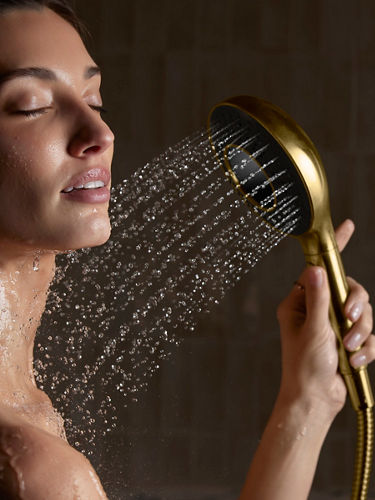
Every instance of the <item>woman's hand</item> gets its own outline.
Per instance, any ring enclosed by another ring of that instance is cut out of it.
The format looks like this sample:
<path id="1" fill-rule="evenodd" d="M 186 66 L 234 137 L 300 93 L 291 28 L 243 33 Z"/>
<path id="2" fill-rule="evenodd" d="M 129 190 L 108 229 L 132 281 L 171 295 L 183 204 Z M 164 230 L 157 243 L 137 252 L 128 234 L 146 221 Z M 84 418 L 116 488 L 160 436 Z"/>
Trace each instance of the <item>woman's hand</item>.
<path id="1" fill-rule="evenodd" d="M 279 306 L 278 317 L 280 324 L 282 344 L 282 363 L 283 369 L 280 397 L 284 402 L 303 401 L 310 405 L 316 405 L 327 410 L 327 415 L 332 419 L 344 405 L 346 394 L 345 384 L 337 371 L 338 359 L 335 335 L 329 321 L 329 313 L 330 293 L 326 273 L 321 267 L 307 267 L 288 296 Z M 375 358 L 375 338 L 371 335 L 372 327 L 372 310 L 367 292 L 355 280 L 348 278 L 350 291 L 344 310 L 347 317 L 354 323 L 344 339 L 344 344 L 348 351 L 353 351 L 362 345 L 359 351 L 351 355 L 350 362 L 355 367 L 372 362 Z M 354 224 L 348 219 L 336 230 L 336 238 L 340 251 L 345 247 L 354 231 Z"/>
<path id="2" fill-rule="evenodd" d="M 282 341 L 282 360 L 283 370 L 280 392 L 256 452 L 239 500 L 288 500 L 292 498 L 307 499 L 311 487 L 322 445 L 333 419 L 345 403 L 346 389 L 338 370 L 338 358 L 335 335 L 329 321 L 330 292 L 325 271 L 318 267 L 309 267 L 304 271 L 288 296 L 279 307 L 278 312 Z M 348 279 L 350 291 L 344 310 L 346 315 L 353 323 L 351 330 L 345 335 L 344 344 L 350 352 L 363 342 L 360 350 L 351 355 L 350 360 L 353 366 L 371 362 L 375 356 L 375 339 L 370 333 L 372 329 L 372 312 L 367 293 L 355 280 Z M 352 221 L 345 221 L 336 232 L 337 245 L 341 251 L 349 240 L 354 230 Z"/>

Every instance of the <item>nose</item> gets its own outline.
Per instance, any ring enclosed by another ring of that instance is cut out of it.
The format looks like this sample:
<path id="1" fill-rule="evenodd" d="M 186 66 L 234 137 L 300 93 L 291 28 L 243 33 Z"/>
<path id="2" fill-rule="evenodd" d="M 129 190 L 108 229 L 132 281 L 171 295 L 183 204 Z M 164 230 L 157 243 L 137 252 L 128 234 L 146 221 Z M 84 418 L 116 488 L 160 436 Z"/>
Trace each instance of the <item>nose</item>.
<path id="1" fill-rule="evenodd" d="M 114 140 L 114 135 L 110 128 L 102 119 L 98 112 L 90 108 L 86 109 L 80 109 L 75 116 L 73 133 L 68 145 L 68 151 L 70 155 L 79 158 L 85 158 L 92 155 L 103 153 L 113 146 Z"/>

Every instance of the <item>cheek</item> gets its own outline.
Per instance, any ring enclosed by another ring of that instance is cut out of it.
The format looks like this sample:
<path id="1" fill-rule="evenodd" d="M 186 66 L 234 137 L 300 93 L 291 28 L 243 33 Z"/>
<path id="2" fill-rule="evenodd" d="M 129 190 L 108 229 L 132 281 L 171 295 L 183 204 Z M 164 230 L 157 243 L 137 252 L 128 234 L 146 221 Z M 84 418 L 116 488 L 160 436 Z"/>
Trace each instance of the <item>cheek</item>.
<path id="1" fill-rule="evenodd" d="M 24 205 L 31 193 L 33 186 L 37 185 L 37 176 L 34 171 L 33 166 L 33 161 L 28 157 L 23 156 L 21 152 L 15 151 L 6 156 L 0 157 L 0 187 L 1 195 L 3 200 L 12 199 L 15 205 L 20 206 Z"/>
<path id="2" fill-rule="evenodd" d="M 49 159 L 49 152 L 40 148 L 38 144 L 34 144 L 26 149 L 24 144 L 20 141 L 16 141 L 4 151 L 4 141 L 1 141 L 0 148 L 0 238 L 30 241 L 42 233 L 53 211 L 54 195 L 56 191 L 52 165 Z"/>
<path id="3" fill-rule="evenodd" d="M 26 138 L 21 136 L 1 137 L 1 129 L 0 131 L 0 188 L 3 192 L 8 189 L 15 196 L 17 191 L 18 197 L 18 203 L 34 198 L 39 198 L 41 192 L 47 192 L 56 182 L 57 159 L 61 157 L 61 152 L 58 151 L 58 146 L 50 142 L 46 136 L 42 137 L 45 141 L 41 142 L 40 135 L 36 138 L 32 133 Z"/>

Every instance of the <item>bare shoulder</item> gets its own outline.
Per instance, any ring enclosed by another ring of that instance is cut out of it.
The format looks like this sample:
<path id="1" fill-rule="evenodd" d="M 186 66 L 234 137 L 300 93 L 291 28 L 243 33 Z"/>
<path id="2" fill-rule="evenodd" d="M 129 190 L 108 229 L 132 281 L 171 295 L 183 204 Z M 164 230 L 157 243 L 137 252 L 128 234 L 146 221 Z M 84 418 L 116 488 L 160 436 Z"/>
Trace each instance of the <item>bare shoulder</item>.
<path id="1" fill-rule="evenodd" d="M 93 468 L 89 462 L 82 454 L 70 447 L 68 443 L 56 436 L 22 421 L 22 419 L 14 419 L 10 420 L 8 415 L 4 416 L 0 408 L 0 497 L 5 500 L 17 500 L 21 498 L 25 500 L 73 500 L 78 498 L 84 500 L 103 500 L 107 499 L 99 480 Z"/>

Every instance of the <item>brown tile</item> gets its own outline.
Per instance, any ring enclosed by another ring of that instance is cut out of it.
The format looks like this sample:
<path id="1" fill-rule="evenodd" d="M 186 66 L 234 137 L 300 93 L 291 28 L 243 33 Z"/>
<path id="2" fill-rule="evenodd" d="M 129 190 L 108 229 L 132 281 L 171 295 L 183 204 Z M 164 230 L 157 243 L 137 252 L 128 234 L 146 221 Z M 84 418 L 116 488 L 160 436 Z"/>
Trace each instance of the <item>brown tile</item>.
<path id="1" fill-rule="evenodd" d="M 323 147 L 330 151 L 340 149 L 345 149 L 350 142 L 351 122 L 354 112 L 352 99 L 353 79 L 352 68 L 350 62 L 346 61 L 332 61 L 326 60 L 323 69 L 325 75 L 324 82 L 322 86 L 322 98 L 321 107 L 322 111 L 321 118 L 321 135 L 319 140 Z"/>
<path id="2" fill-rule="evenodd" d="M 257 416 L 259 409 L 259 396 L 257 379 L 260 368 L 258 353 L 261 342 L 260 335 L 256 340 L 252 337 L 252 342 L 239 341 L 235 342 L 228 342 L 226 353 L 226 359 L 227 370 L 224 384 L 225 396 L 225 421 L 226 434 L 238 437 L 241 433 L 246 434 L 250 432 L 256 432 Z"/>
<path id="3" fill-rule="evenodd" d="M 200 49 L 222 49 L 226 46 L 228 41 L 229 27 L 226 21 L 227 19 L 230 6 L 226 0 L 207 0 L 204 2 L 199 2 L 197 36 Z"/>
<path id="4" fill-rule="evenodd" d="M 356 30 L 356 36 L 358 37 L 360 54 L 363 61 L 374 61 L 375 53 L 375 4 L 370 0 L 361 0 L 358 4 L 359 13 L 358 26 Z"/>
<path id="5" fill-rule="evenodd" d="M 358 2 L 353 2 L 349 0 L 332 0 L 328 2 L 320 2 L 320 6 L 321 44 L 322 54 L 329 54 L 334 59 L 340 58 L 343 59 L 350 59 L 352 47 L 356 42 L 358 27 L 356 24 L 358 20 Z"/>
<path id="6" fill-rule="evenodd" d="M 269 0 L 265 2 L 261 2 L 261 8 L 260 19 L 250 20 L 253 22 L 259 22 L 261 31 L 260 37 L 261 39 L 261 47 L 267 50 L 272 49 L 276 50 L 278 52 L 287 49 L 289 42 L 290 16 L 291 3 L 290 0 L 284 0 L 281 2 L 277 0 Z"/>
<path id="7" fill-rule="evenodd" d="M 245 49 L 250 50 L 255 46 L 259 45 L 261 32 L 261 25 L 260 21 L 261 17 L 262 2 L 245 2 L 242 0 L 233 0 L 232 5 L 231 14 L 230 18 L 232 23 L 231 30 L 231 36 L 234 47 L 234 53 L 236 48 L 240 47 Z"/>
<path id="8" fill-rule="evenodd" d="M 167 44 L 168 50 L 187 50 L 195 46 L 196 42 L 197 24 L 197 16 L 199 9 L 199 2 L 195 0 L 180 0 L 176 2 L 172 0 L 168 0 L 167 5 L 168 12 L 167 21 Z"/>
<path id="9" fill-rule="evenodd" d="M 182 431 L 188 432 L 191 427 L 191 423 L 192 401 L 193 397 L 191 385 L 191 373 L 193 369 L 193 361 L 190 348 L 191 343 L 187 338 L 175 351 L 173 358 L 164 363 L 162 367 L 162 384 L 161 391 L 162 403 L 161 426 L 164 433 L 175 431 L 179 432 Z"/>
<path id="10" fill-rule="evenodd" d="M 166 25 L 167 13 L 166 0 L 151 1 L 149 0 L 137 0 L 135 15 L 133 19 L 133 22 L 135 26 L 135 42 L 137 49 L 141 49 L 150 52 L 160 52 L 165 50 L 167 37 L 166 36 Z"/>
<path id="11" fill-rule="evenodd" d="M 194 97 L 197 86 L 197 62 L 193 52 L 189 51 L 170 51 L 167 55 L 165 65 L 165 93 L 167 97 L 163 112 L 163 119 L 167 125 L 167 130 L 166 143 L 171 145 L 192 133 L 201 126 L 197 119 L 196 113 L 197 109 L 197 103 Z"/>
<path id="12" fill-rule="evenodd" d="M 183 483 L 188 484 L 191 480 L 191 469 L 192 465 L 191 460 L 191 437 L 185 433 L 180 434 L 176 433 L 169 433 L 163 437 L 160 449 L 161 453 L 161 458 L 164 462 L 164 471 L 163 484 L 170 484 Z"/>
<path id="13" fill-rule="evenodd" d="M 323 70 L 321 57 L 317 53 L 309 54 L 304 53 L 302 54 L 294 54 L 289 61 L 288 68 L 291 74 L 289 82 L 292 89 L 288 105 L 288 109 L 285 109 L 290 115 L 306 132 L 314 142 L 321 140 L 322 132 L 322 121 L 324 118 L 324 110 L 322 106 L 322 94 L 324 82 L 321 77 Z"/>
<path id="14" fill-rule="evenodd" d="M 136 3 L 131 0 L 110 0 L 110 8 L 105 8 L 100 19 L 101 25 L 101 34 L 102 38 L 101 51 L 108 53 L 106 54 L 121 53 L 133 46 L 134 42 L 136 25 L 135 24 L 135 19 Z"/>
<path id="15" fill-rule="evenodd" d="M 192 482 L 200 484 L 208 483 L 219 485 L 223 478 L 223 464 L 224 458 L 223 439 L 223 435 L 210 435 L 200 434 L 193 437 L 191 445 L 191 454 L 192 462 L 191 466 Z"/>
<path id="16" fill-rule="evenodd" d="M 375 151 L 374 137 L 375 129 L 375 123 L 373 119 L 373 114 L 372 110 L 375 100 L 375 64 L 370 64 L 360 68 L 359 78 L 358 99 L 359 100 L 358 107 L 358 136 L 360 139 L 360 145 L 361 152 L 372 153 Z"/>
<path id="17" fill-rule="evenodd" d="M 322 10 L 321 1 L 319 0 L 312 2 L 302 2 L 298 0 L 291 1 L 290 15 L 289 38 L 289 46 L 292 50 L 306 54 L 306 53 L 319 51 L 321 34 Z"/>
<path id="18" fill-rule="evenodd" d="M 162 152 L 162 146 L 164 139 L 164 128 L 165 100 L 164 96 L 165 84 L 165 61 L 163 56 L 158 54 L 151 54 L 141 53 L 136 56 L 131 65 L 131 81 L 129 98 L 132 105 L 130 117 L 125 117 L 131 121 L 132 139 L 128 146 L 131 150 L 132 154 L 136 155 L 141 164 L 145 164 L 155 156 Z"/>
<path id="19" fill-rule="evenodd" d="M 224 345 L 220 342 L 210 339 L 196 339 L 192 347 L 192 351 L 193 367 L 191 376 L 192 378 L 192 429 L 196 432 L 205 432 L 203 431 L 217 432 L 223 428 L 224 399 L 222 389 L 226 371 Z"/>

